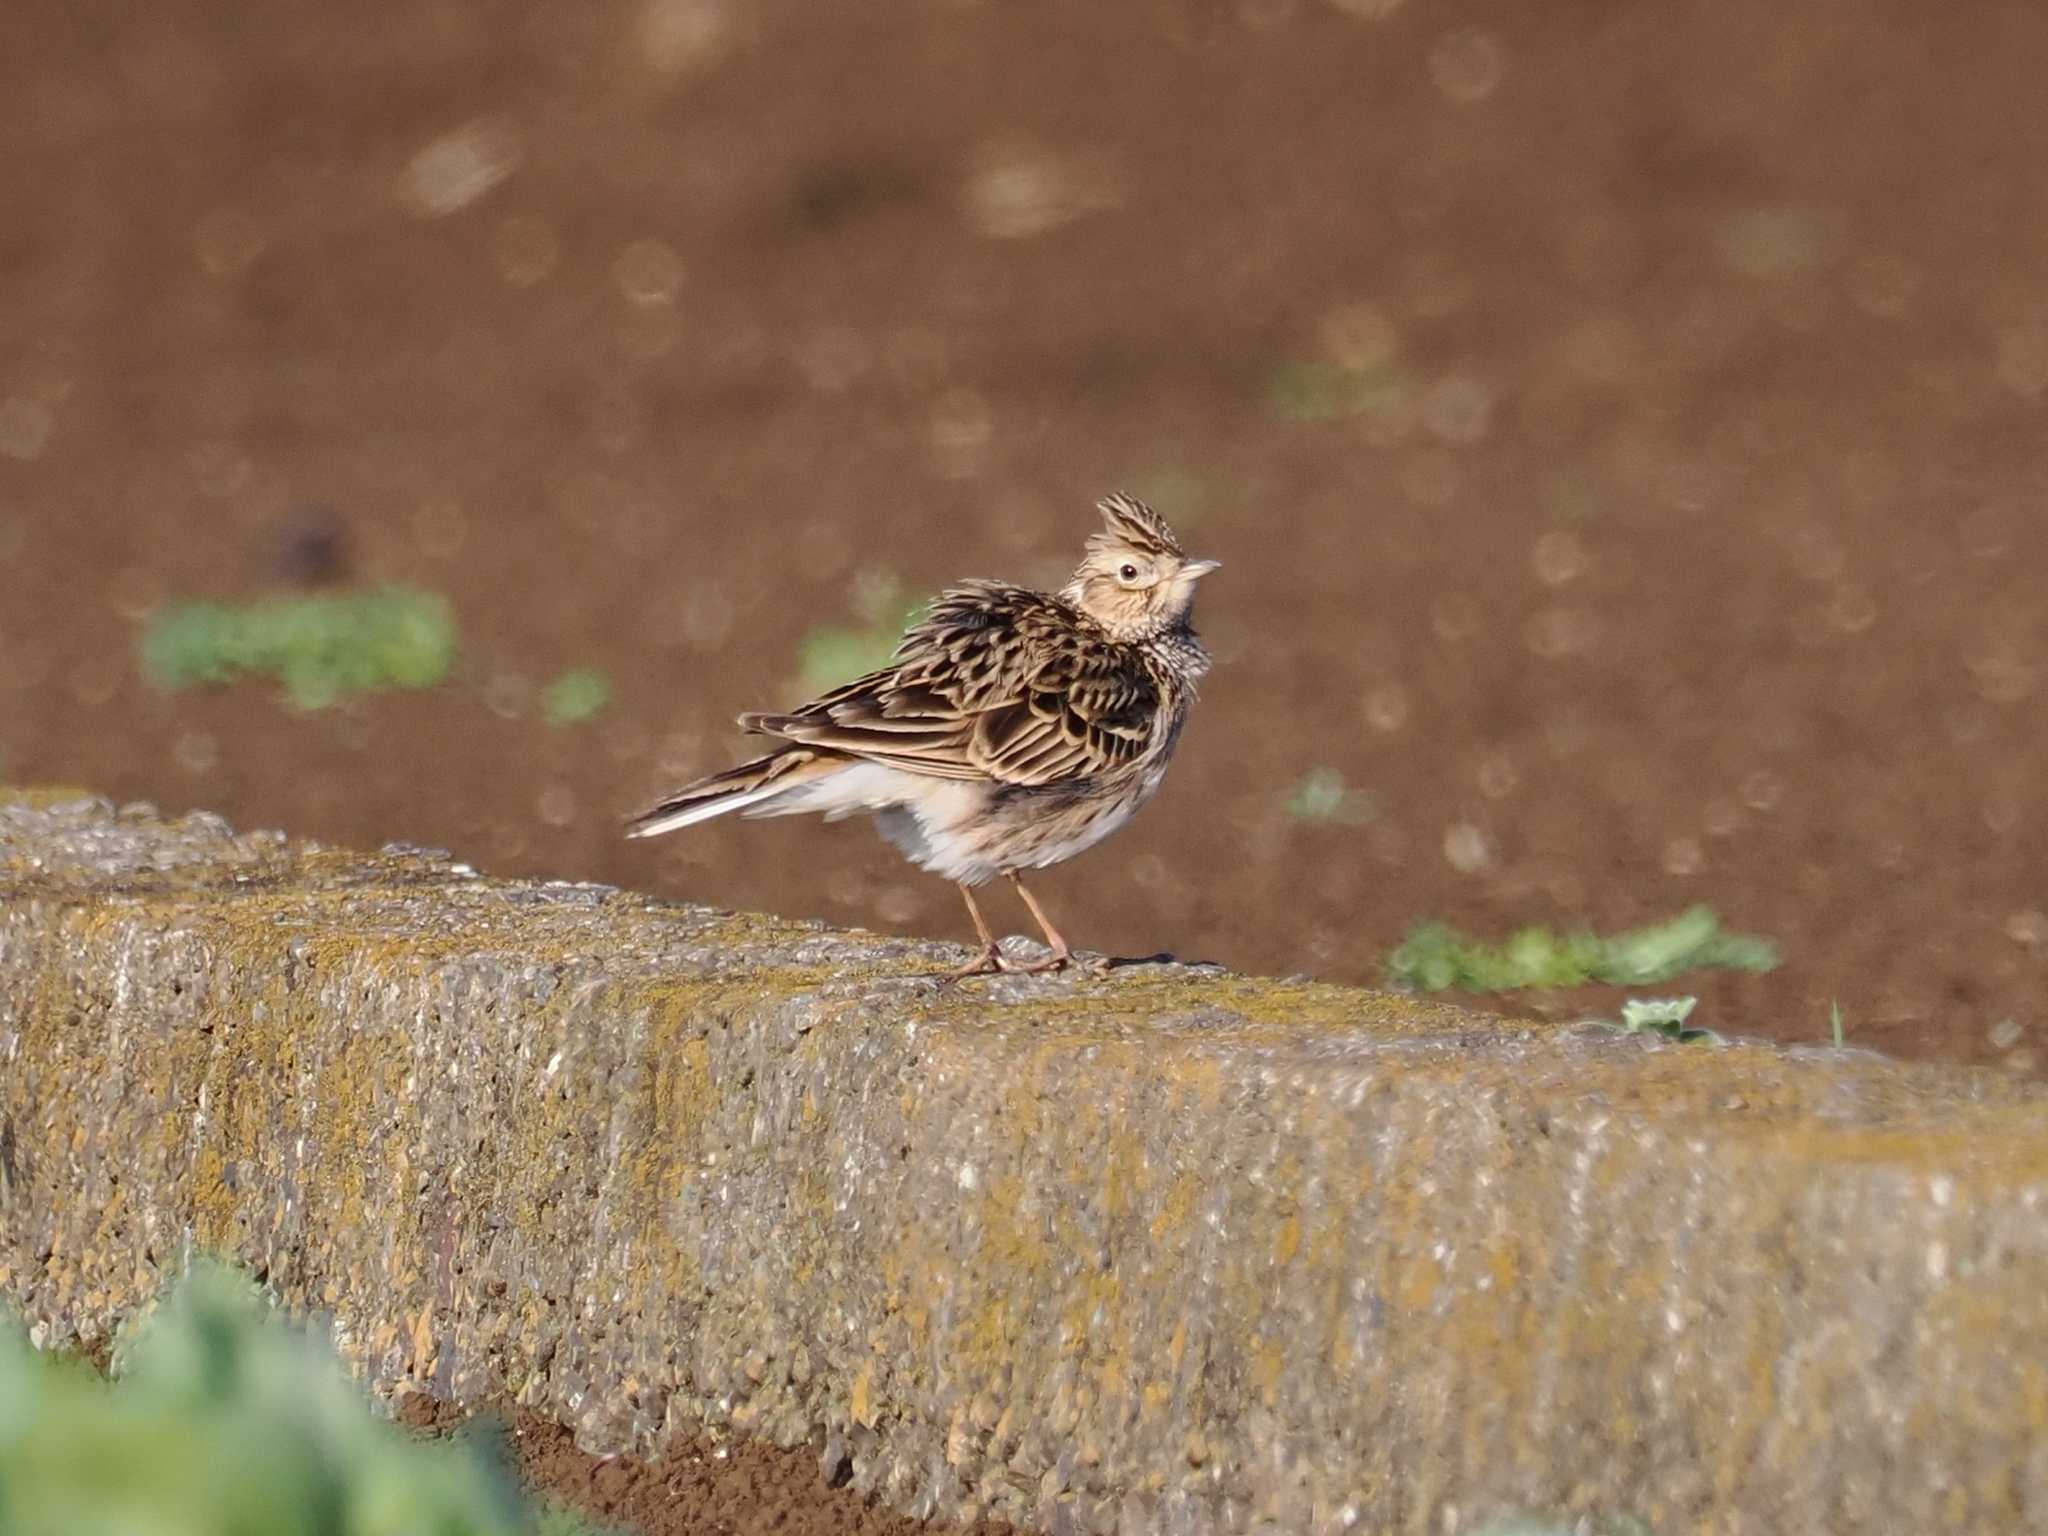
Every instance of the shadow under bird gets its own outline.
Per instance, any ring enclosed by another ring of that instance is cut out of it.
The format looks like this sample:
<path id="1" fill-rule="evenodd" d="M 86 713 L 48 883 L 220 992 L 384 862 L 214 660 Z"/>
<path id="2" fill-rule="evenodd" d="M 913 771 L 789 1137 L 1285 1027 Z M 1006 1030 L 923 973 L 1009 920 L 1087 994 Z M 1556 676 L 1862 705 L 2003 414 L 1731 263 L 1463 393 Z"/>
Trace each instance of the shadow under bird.
<path id="1" fill-rule="evenodd" d="M 1075 956 L 1019 875 L 1070 859 L 1114 832 L 1159 788 L 1210 659 L 1189 624 L 1197 582 L 1219 562 L 1189 558 L 1166 522 L 1146 504 L 1120 493 L 1097 504 L 1104 522 L 1070 581 L 1055 594 L 995 581 L 972 581 L 947 590 L 901 640 L 890 664 L 791 712 L 742 714 L 741 728 L 777 742 L 766 754 L 681 788 L 630 820 L 628 836 L 655 836 L 735 811 L 749 817 L 815 812 L 833 820 L 859 812 L 874 814 L 882 834 L 915 864 L 958 884 L 981 942 L 979 955 L 952 976 L 1062 968 Z M 1005 956 L 979 908 L 972 889 L 999 875 L 1010 880 L 1043 931 L 1050 953 L 1028 964 Z"/>

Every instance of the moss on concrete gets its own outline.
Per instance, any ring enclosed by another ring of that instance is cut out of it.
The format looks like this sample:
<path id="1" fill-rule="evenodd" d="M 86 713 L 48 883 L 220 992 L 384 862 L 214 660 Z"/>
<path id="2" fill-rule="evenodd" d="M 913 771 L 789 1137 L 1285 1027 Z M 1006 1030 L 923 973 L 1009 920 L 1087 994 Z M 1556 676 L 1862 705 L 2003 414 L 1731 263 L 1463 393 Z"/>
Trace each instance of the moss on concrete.
<path id="1" fill-rule="evenodd" d="M 793 1441 L 822 1433 L 861 1483 L 918 1512 L 980 1508 L 1076 1530 L 1446 1530 L 1511 1509 L 1632 1511 L 1661 1531 L 2017 1530 L 2048 1513 L 2048 1100 L 2024 1084 L 1842 1052 L 1674 1048 L 1592 1031 L 1480 1019 L 1434 1003 L 1170 967 L 936 987 L 956 951 L 568 886 L 488 882 L 436 855 L 316 850 L 200 817 L 172 823 L 65 794 L 0 799 L 0 1286 L 51 1340 L 97 1341 L 196 1247 L 236 1255 L 292 1304 L 331 1317 L 341 1345 L 380 1388 L 478 1399 L 509 1391 L 572 1422 L 590 1447 L 651 1449 L 685 1419 Z"/>

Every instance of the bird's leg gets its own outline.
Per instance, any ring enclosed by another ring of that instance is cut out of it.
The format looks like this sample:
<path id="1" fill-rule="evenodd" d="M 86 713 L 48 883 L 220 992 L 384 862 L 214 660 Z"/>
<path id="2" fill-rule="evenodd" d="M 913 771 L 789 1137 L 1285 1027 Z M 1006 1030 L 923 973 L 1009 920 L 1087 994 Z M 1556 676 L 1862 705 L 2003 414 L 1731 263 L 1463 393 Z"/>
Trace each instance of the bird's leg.
<path id="1" fill-rule="evenodd" d="M 1026 964 L 1010 963 L 1012 969 L 1025 972 L 1035 972 L 1055 970 L 1077 963 L 1069 944 L 1053 925 L 1036 899 L 1024 885 L 1016 871 L 1010 870 L 1006 875 L 1040 927 L 1052 952 L 1044 959 Z"/>
<path id="2" fill-rule="evenodd" d="M 970 887 L 964 884 L 957 884 L 968 909 L 982 946 L 976 958 L 948 974 L 946 981 L 955 981 L 966 977 L 1010 970 L 1012 966 L 1001 953 L 998 943 L 976 903 Z"/>

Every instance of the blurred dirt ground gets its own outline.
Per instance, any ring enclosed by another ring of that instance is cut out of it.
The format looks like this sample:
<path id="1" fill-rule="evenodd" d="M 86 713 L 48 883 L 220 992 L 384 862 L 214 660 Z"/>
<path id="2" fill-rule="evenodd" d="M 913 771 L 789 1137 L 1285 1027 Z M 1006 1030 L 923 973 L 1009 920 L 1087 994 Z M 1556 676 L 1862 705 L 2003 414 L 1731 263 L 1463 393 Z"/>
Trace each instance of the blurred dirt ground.
<path id="1" fill-rule="evenodd" d="M 114 12 L 14 0 L 0 32 L 0 770 L 356 843 L 427 841 L 499 871 L 596 877 L 699 901 L 964 936 L 957 898 L 856 827 L 720 823 L 653 847 L 619 842 L 615 819 L 663 786 L 735 757 L 732 714 L 796 697 L 799 647 L 891 583 L 913 595 L 970 574 L 1056 582 L 1111 487 L 1153 496 L 1199 551 L 1225 559 L 1200 616 L 1221 661 L 1162 800 L 1115 842 L 1042 883 L 1051 908 L 1084 944 L 1367 981 L 1413 922 L 1640 924 L 1700 901 L 1784 947 L 1773 976 L 1692 980 L 1703 1024 L 1822 1041 L 1838 999 L 1851 1042 L 2037 1072 L 2048 1062 L 2048 828 L 2043 406 L 2048 392 L 2048 12 L 2026 1 L 1469 4 L 1387 0 L 831 6 L 684 0 L 569 5 L 183 2 Z M 162 697 L 138 676 L 137 626 L 164 599 L 243 596 L 313 579 L 416 582 L 456 603 L 467 659 L 449 687 L 299 716 L 263 687 Z M 651 1531 L 749 1530 L 720 1498 L 668 1487 L 629 1514 Z M 541 690 L 572 666 L 610 674 L 614 705 L 582 728 L 544 723 Z M 798 1481 L 745 1507 L 832 1529 Z M 1288 812 L 1312 771 L 1326 818 Z M 552 1486 L 630 1475 L 565 1464 Z M 1577 1012 L 1612 994 L 1508 1003 Z"/>
<path id="2" fill-rule="evenodd" d="M 597 877 L 696 900 L 964 936 L 957 897 L 854 826 L 719 823 L 655 846 L 620 843 L 615 818 L 666 784 L 736 757 L 735 712 L 795 698 L 800 643 L 891 580 L 912 595 L 971 574 L 1058 581 L 1110 487 L 1150 494 L 1225 571 L 1206 587 L 1201 621 L 1221 659 L 1165 794 L 1125 835 L 1043 882 L 1050 909 L 1083 944 L 1366 981 L 1413 922 L 1638 924 L 1700 901 L 1784 947 L 1774 976 L 1686 981 L 1711 1026 L 1822 1040 L 1837 999 L 1852 1043 L 2040 1071 L 2048 949 L 2043 405 L 2048 391 L 2048 13 L 2030 3 L 1443 4 L 1390 0 L 827 6 L 718 0 L 257 6 L 204 0 L 105 14 L 33 0 L 0 19 L 0 770 L 358 843 L 410 838 L 500 871 Z M 464 672 L 443 690 L 299 716 L 263 687 L 161 697 L 137 673 L 137 625 L 162 599 L 248 595 L 319 575 L 443 590 L 463 623 Z M 589 726 L 551 729 L 538 702 L 550 678 L 581 665 L 609 673 L 616 702 Z M 1321 822 L 1287 810 L 1311 770 L 1327 790 Z M 1571 1012 L 1613 1001 L 1590 994 L 1506 1005 Z"/>

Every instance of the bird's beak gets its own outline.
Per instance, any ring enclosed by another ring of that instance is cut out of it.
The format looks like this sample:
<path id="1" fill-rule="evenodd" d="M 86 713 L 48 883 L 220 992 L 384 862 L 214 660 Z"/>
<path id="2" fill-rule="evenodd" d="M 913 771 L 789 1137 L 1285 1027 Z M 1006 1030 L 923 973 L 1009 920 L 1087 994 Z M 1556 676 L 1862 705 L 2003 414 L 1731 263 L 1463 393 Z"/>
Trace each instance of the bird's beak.
<path id="1" fill-rule="evenodd" d="M 1199 578 L 1220 568 L 1221 562 L 1213 559 L 1202 559 L 1188 562 L 1183 568 L 1183 574 L 1191 579 Z"/>

